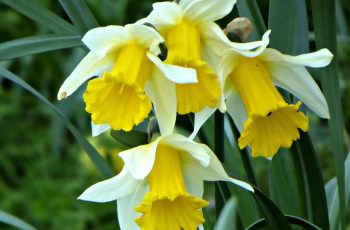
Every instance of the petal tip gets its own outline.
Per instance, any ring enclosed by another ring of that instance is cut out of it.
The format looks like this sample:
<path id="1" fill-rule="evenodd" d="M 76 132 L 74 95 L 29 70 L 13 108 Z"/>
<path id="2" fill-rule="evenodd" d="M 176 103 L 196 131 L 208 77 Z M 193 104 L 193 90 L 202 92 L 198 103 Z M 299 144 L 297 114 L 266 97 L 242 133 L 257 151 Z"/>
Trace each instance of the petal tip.
<path id="1" fill-rule="evenodd" d="M 66 99 L 68 96 L 67 92 L 65 91 L 58 93 L 57 99 L 59 100 Z"/>

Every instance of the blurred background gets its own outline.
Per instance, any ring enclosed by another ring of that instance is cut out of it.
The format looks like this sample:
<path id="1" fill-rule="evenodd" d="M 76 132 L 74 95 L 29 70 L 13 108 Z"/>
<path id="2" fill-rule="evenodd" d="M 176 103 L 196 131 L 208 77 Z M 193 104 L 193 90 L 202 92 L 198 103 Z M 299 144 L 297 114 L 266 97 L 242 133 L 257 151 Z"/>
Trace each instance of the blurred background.
<path id="1" fill-rule="evenodd" d="M 115 219 L 116 215 L 115 203 L 99 204 L 77 201 L 77 197 L 89 186 L 101 180 L 101 176 L 56 114 L 30 94 L 11 82 L 0 77 L 0 210 L 10 213 L 24 220 L 39 229 L 116 229 Z M 0 60 L 0 65 L 18 75 L 58 107 L 89 140 L 114 168 L 116 174 L 122 165 L 116 153 L 126 147 L 117 142 L 108 134 L 95 139 L 91 139 L 90 119 L 84 108 L 82 96 L 85 86 L 67 100 L 58 103 L 56 96 L 60 85 L 88 51 L 83 47 L 42 53 L 9 60 Z M 346 139 L 349 147 L 349 140 L 346 130 L 350 130 L 350 38 L 349 34 L 350 18 L 350 0 L 338 0 L 337 4 L 338 58 L 341 77 L 341 87 Z M 114 24 L 122 25 L 133 22 L 148 15 L 152 8 L 152 0 L 85 0 L 101 27 Z M 0 2 L 0 43 L 24 37 L 49 33 L 48 28 L 29 19 Z M 332 156 L 329 150 L 329 142 L 327 132 L 322 121 L 310 114 L 313 124 L 310 132 L 319 156 L 325 183 L 335 175 Z M 66 20 L 71 21 L 57 0 L 37 0 L 45 7 Z M 258 159 L 253 162 L 261 185 L 268 190 L 266 171 L 266 160 Z M 268 16 L 268 0 L 259 0 L 258 3 L 265 20 Z M 219 22 L 223 26 L 237 15 L 235 11 Z M 314 35 L 310 32 L 310 48 L 314 47 Z M 191 127 L 180 118 L 180 123 L 186 130 Z M 211 200 L 211 185 L 208 185 L 207 196 Z M 0 223 L 0 229 L 10 229 L 12 228 Z M 210 217 L 206 220 L 210 222 Z"/>

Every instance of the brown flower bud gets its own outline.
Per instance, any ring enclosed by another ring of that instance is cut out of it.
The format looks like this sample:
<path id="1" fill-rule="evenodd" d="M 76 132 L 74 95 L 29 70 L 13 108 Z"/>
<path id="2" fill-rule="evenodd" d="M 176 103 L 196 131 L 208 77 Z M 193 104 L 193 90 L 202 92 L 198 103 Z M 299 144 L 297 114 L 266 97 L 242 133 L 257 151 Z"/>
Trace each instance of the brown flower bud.
<path id="1" fill-rule="evenodd" d="M 237 37 L 239 38 L 240 42 L 244 42 L 247 41 L 250 34 L 253 28 L 252 24 L 248 18 L 244 17 L 240 18 L 236 18 L 230 22 L 224 30 L 225 33 L 228 38 L 232 41 L 237 41 Z"/>

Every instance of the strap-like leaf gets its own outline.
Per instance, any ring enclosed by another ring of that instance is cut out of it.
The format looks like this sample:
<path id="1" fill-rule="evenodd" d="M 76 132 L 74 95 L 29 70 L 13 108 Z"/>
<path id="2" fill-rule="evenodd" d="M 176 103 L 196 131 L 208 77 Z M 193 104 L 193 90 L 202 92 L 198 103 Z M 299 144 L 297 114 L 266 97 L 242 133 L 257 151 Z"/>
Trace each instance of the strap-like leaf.
<path id="1" fill-rule="evenodd" d="M 16 58 L 28 55 L 67 48 L 82 46 L 81 37 L 78 35 L 70 35 L 50 34 L 42 35 L 29 37 L 8 41 L 0 44 L 0 60 L 4 60 Z"/>
<path id="2" fill-rule="evenodd" d="M 96 19 L 86 4 L 85 1 L 81 0 L 59 0 L 60 3 L 72 21 L 73 23 L 81 33 L 82 34 L 93 28 L 98 27 L 98 23 Z"/>
<path id="3" fill-rule="evenodd" d="M 315 230 L 322 230 L 319 227 L 306 220 L 302 219 L 302 218 L 290 215 L 285 215 L 285 217 L 290 224 L 293 224 L 299 226 L 304 228 L 302 229 Z M 267 223 L 265 219 L 261 219 L 249 226 L 246 230 L 253 230 L 262 229 L 266 227 Z"/>
<path id="4" fill-rule="evenodd" d="M 112 170 L 102 157 L 96 150 L 86 139 L 73 125 L 60 110 L 59 110 L 50 102 L 37 91 L 20 78 L 7 70 L 1 67 L 0 68 L 0 75 L 13 82 L 18 85 L 32 94 L 45 104 L 57 114 L 62 120 L 65 125 L 76 139 L 81 146 L 86 152 L 94 164 L 104 177 L 108 178 L 114 176 L 114 172 Z"/>
<path id="5" fill-rule="evenodd" d="M 334 54 L 334 59 L 330 65 L 319 72 L 323 91 L 329 107 L 330 115 L 329 126 L 330 130 L 331 148 L 333 152 L 335 161 L 335 167 L 338 184 L 339 202 L 341 226 L 345 230 L 345 187 L 344 170 L 345 152 L 343 138 L 344 121 L 342 116 L 341 99 L 339 81 L 339 74 L 337 66 L 336 32 L 335 13 L 335 0 L 311 0 L 312 13 L 316 45 L 317 49 L 327 48 Z"/>
<path id="6" fill-rule="evenodd" d="M 78 31 L 69 23 L 44 7 L 36 1 L 32 0 L 0 0 L 3 3 L 14 9 L 16 11 L 35 21 L 45 27 L 55 32 L 59 33 L 78 34 Z"/>
<path id="7" fill-rule="evenodd" d="M 14 216 L 8 213 L 4 212 L 0 210 L 0 222 L 5 223 L 13 227 L 15 227 L 24 230 L 35 230 L 35 228 L 29 224 L 22 220 L 17 217 Z"/>

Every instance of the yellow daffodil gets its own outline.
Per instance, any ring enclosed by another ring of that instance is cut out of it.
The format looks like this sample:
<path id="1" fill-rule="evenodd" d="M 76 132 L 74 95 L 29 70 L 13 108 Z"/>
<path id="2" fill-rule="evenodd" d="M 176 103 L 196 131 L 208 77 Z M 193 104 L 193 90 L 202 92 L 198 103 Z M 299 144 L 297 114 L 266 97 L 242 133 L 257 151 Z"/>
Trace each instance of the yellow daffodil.
<path id="1" fill-rule="evenodd" d="M 231 12 L 236 0 L 222 0 L 218 1 L 210 0 L 180 0 L 178 4 L 174 2 L 162 2 L 153 4 L 153 10 L 147 18 L 140 20 L 141 23 L 148 22 L 155 26 L 164 38 L 168 51 L 168 55 L 165 62 L 185 67 L 190 67 L 196 70 L 198 83 L 192 84 L 176 84 L 177 110 L 178 114 L 184 114 L 192 112 L 196 113 L 202 110 L 206 107 L 217 108 L 221 92 L 221 86 L 217 75 L 213 69 L 220 58 L 216 56 L 222 53 L 223 48 L 227 47 L 228 40 L 218 25 L 213 22 Z M 251 43 L 247 44 L 235 44 L 242 49 L 251 49 L 256 47 L 260 43 Z M 225 108 L 219 107 L 223 111 Z M 207 63 L 212 64 L 210 67 Z"/>
<path id="2" fill-rule="evenodd" d="M 295 56 L 284 55 L 274 49 L 266 48 L 269 42 L 268 37 L 270 30 L 263 37 L 264 45 L 253 51 L 246 51 L 232 47 L 226 50 L 219 65 L 220 75 L 224 83 L 224 87 L 227 109 L 241 133 L 238 144 L 241 149 L 250 145 L 252 156 L 263 156 L 267 158 L 271 157 L 282 147 L 289 148 L 294 140 L 300 138 L 299 129 L 305 132 L 309 130 L 308 119 L 304 113 L 300 111 L 301 101 L 310 109 L 323 118 L 329 118 L 329 113 L 326 101 L 320 89 L 306 69 L 305 66 L 316 68 L 325 66 L 329 64 L 333 56 L 327 49 L 323 49 L 317 52 Z M 276 86 L 288 91 L 301 100 L 295 104 L 288 104 L 277 90 Z"/>
<path id="3" fill-rule="evenodd" d="M 236 184 L 251 192 L 254 192 L 253 188 L 247 183 L 231 178 L 227 175 L 219 161 L 211 150 L 205 145 L 199 144 L 180 135 L 174 134 L 158 137 L 154 142 L 125 151 L 119 154 L 126 163 L 121 173 L 110 179 L 97 183 L 86 190 L 78 199 L 97 202 L 105 202 L 117 200 L 119 224 L 122 230 L 136 229 L 151 230 L 158 229 L 175 230 L 179 229 L 190 230 L 197 229 L 204 221 L 203 214 L 201 209 L 209 203 L 202 199 L 203 191 L 203 181 L 228 181 Z"/>
<path id="4" fill-rule="evenodd" d="M 164 133 L 172 127 L 176 118 L 176 106 L 175 87 L 173 83 L 190 83 L 197 82 L 195 70 L 163 63 L 157 56 L 161 53 L 159 44 L 164 42 L 163 38 L 152 28 L 144 25 L 131 24 L 124 27 L 120 26 L 111 26 L 96 28 L 88 31 L 82 40 L 90 50 L 86 57 L 82 60 L 60 88 L 58 95 L 59 100 L 65 98 L 70 95 L 90 77 L 99 76 L 89 81 L 84 96 L 87 112 L 91 113 L 93 128 L 93 135 L 97 135 L 109 128 L 128 131 L 141 122 L 147 117 L 152 108 L 153 103 L 156 114 L 161 114 L 158 118 L 158 122 Z"/>

